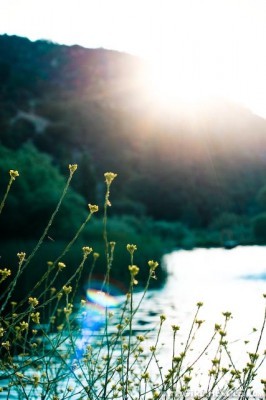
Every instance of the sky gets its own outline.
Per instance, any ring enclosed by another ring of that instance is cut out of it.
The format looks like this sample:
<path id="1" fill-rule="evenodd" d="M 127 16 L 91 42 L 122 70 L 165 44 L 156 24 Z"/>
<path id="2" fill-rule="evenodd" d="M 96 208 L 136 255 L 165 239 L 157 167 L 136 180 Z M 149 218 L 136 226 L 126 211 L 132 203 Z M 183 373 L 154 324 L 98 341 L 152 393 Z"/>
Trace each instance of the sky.
<path id="1" fill-rule="evenodd" d="M 151 75 L 157 95 L 171 100 L 177 97 L 189 102 L 209 96 L 216 95 L 228 98 L 250 108 L 253 112 L 266 118 L 266 0 L 74 0 L 0 0 L 0 33 L 14 34 L 27 37 L 33 40 L 44 39 L 63 44 L 78 44 L 90 48 L 100 47 L 127 52 L 147 58 L 151 66 Z"/>

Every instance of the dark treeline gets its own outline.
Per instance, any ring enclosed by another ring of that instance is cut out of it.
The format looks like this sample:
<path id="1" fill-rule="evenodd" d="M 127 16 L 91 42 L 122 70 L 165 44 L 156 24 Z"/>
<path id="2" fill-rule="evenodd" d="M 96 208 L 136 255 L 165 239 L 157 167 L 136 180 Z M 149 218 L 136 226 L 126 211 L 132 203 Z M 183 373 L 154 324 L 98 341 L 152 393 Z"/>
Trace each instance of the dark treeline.
<path id="1" fill-rule="evenodd" d="M 22 178 L 16 182 L 3 217 L 6 229 L 0 233 L 6 237 L 34 237 L 39 235 L 43 227 L 43 218 L 47 218 L 57 200 L 64 181 L 68 163 L 79 163 L 79 171 L 54 230 L 61 229 L 60 237 L 66 235 L 70 225 L 77 225 L 84 216 L 79 210 L 88 203 L 102 202 L 104 188 L 102 175 L 108 170 L 118 173 L 119 177 L 112 189 L 112 215 L 131 215 L 131 222 L 157 220 L 157 230 L 163 235 L 175 237 L 175 245 L 189 245 L 221 244 L 225 240 L 234 239 L 242 243 L 263 242 L 266 238 L 266 218 L 264 212 L 266 205 L 266 121 L 240 106 L 216 99 L 209 104 L 201 104 L 188 110 L 180 103 L 169 109 L 162 108 L 149 94 L 145 82 L 147 71 L 143 61 L 129 55 L 102 49 L 87 49 L 77 46 L 68 47 L 44 41 L 32 42 L 25 38 L 3 35 L 0 39 L 0 181 L 2 193 L 8 178 L 4 173 L 7 169 L 19 169 Z"/>

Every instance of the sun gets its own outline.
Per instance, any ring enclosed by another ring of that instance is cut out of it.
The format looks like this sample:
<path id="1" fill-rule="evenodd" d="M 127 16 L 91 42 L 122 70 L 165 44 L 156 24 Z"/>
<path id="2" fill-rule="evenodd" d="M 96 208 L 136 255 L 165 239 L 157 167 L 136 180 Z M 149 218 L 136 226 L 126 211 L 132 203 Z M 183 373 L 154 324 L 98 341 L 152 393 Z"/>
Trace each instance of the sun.
<path id="1" fill-rule="evenodd" d="M 266 99 L 265 90 L 265 80 L 262 79 L 266 64 L 266 58 L 261 49 L 261 39 L 265 32 L 265 24 L 262 24 L 263 15 L 266 15 L 266 5 L 265 12 L 261 17 L 249 1 L 232 0 L 216 1 L 205 0 L 199 1 L 169 1 L 165 7 L 157 8 L 156 27 L 153 31 L 153 36 L 149 50 L 146 55 L 149 65 L 148 89 L 155 100 L 160 104 L 170 107 L 178 102 L 190 105 L 215 97 L 220 97 L 234 101 L 258 111 L 264 107 Z"/>
<path id="2" fill-rule="evenodd" d="M 151 92 L 155 99 L 161 103 L 168 106 L 179 102 L 189 105 L 193 104 L 215 95 L 215 88 L 213 85 L 212 81 L 208 75 L 207 71 L 198 70 L 195 66 L 194 59 L 187 60 L 186 65 L 182 64 L 173 54 L 168 54 L 164 60 L 156 60 L 149 65 L 150 75 L 149 83 Z"/>

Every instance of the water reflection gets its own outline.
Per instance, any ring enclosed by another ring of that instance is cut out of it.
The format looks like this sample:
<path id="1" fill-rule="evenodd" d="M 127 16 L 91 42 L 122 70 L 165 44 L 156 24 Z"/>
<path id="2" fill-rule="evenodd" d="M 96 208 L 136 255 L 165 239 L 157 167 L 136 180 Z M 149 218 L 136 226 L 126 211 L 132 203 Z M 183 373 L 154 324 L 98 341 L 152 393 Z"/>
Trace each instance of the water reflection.
<path id="1" fill-rule="evenodd" d="M 176 354 L 182 352 L 194 317 L 198 302 L 202 301 L 204 305 L 200 311 L 199 317 L 204 323 L 197 337 L 194 350 L 187 362 L 193 362 L 208 342 L 214 331 L 215 323 L 222 324 L 224 320 L 223 311 L 232 311 L 233 319 L 229 321 L 229 328 L 227 338 L 233 359 L 238 366 L 242 368 L 248 360 L 248 352 L 256 352 L 256 344 L 259 337 L 264 315 L 264 300 L 262 295 L 266 292 L 266 247 L 251 246 L 253 247 L 238 247 L 230 250 L 220 249 L 197 249 L 190 251 L 177 251 L 166 255 L 164 260 L 168 273 L 168 279 L 165 286 L 160 290 L 152 290 L 147 293 L 138 311 L 134 317 L 133 333 L 148 334 L 148 339 L 143 345 L 146 351 L 155 343 L 160 321 L 160 315 L 165 314 L 167 318 L 164 324 L 158 344 L 162 369 L 166 371 L 170 366 L 173 349 L 173 336 L 172 325 L 178 325 L 182 328 L 177 333 L 175 349 Z M 111 307 L 118 319 L 121 313 L 121 305 L 125 299 L 119 291 L 114 294 L 108 294 L 97 288 L 90 287 L 86 290 L 88 302 L 86 306 L 86 316 L 82 323 L 82 336 L 79 343 L 80 356 L 85 346 L 97 337 L 100 328 L 104 323 L 107 312 Z M 208 379 L 208 372 L 210 368 L 210 359 L 213 349 L 209 349 L 210 355 L 206 355 L 197 366 L 198 383 L 204 384 L 203 379 Z M 142 297 L 142 292 L 134 294 L 134 303 L 136 307 Z M 264 332 L 260 350 L 264 350 L 266 346 L 265 334 Z M 112 325 L 108 331 L 112 334 Z M 254 327 L 259 328 L 256 333 Z M 128 335 L 126 330 L 123 335 Z M 114 325 L 118 322 L 114 319 Z"/>
<path id="2" fill-rule="evenodd" d="M 254 352 L 263 321 L 265 302 L 263 295 L 266 291 L 266 247 L 251 246 L 247 247 L 238 247 L 231 250 L 219 249 L 197 249 L 190 251 L 177 251 L 165 256 L 165 264 L 169 275 L 166 285 L 162 290 L 150 292 L 142 305 L 136 326 L 141 328 L 142 321 L 148 322 L 148 326 L 158 324 L 159 314 L 165 314 L 167 318 L 161 337 L 161 354 L 165 368 L 169 367 L 169 361 L 172 350 L 172 332 L 171 325 L 176 324 L 181 326 L 178 336 L 177 351 L 182 351 L 182 343 L 186 340 L 195 312 L 197 302 L 201 301 L 205 304 L 200 311 L 200 319 L 204 320 L 196 347 L 203 349 L 213 332 L 215 323 L 221 323 L 224 319 L 222 312 L 230 310 L 234 318 L 229 323 L 228 334 L 227 338 L 234 358 L 237 364 L 243 365 L 246 361 L 248 351 Z M 266 347 L 266 335 L 264 331 L 260 350 L 263 351 Z M 205 365 L 201 365 L 199 369 L 206 369 L 208 377 L 209 362 L 205 360 Z M 254 327 L 259 328 L 256 333 Z"/>

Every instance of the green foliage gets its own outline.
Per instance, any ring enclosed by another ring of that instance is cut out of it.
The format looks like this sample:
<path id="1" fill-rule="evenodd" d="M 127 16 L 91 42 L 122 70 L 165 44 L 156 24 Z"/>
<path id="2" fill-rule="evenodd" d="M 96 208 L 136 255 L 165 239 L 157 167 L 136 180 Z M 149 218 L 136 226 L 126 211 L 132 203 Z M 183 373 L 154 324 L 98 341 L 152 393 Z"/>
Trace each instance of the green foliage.
<path id="1" fill-rule="evenodd" d="M 0 217 L 6 229 L 2 233 L 2 238 L 14 237 L 30 237 L 37 238 L 44 229 L 44 225 L 49 218 L 58 201 L 61 191 L 64 186 L 64 178 L 59 172 L 57 168 L 52 165 L 52 160 L 48 155 L 40 153 L 32 144 L 26 144 L 17 150 L 13 150 L 0 146 L 0 167 L 1 171 L 7 171 L 14 168 L 20 171 L 22 178 L 17 180 L 6 204 L 6 212 Z M 69 190 L 66 200 L 62 207 L 53 227 L 52 235 L 57 239 L 68 238 L 73 231 L 79 226 L 86 211 L 86 204 L 83 198 L 72 190 Z M 6 185 L 6 178 L 2 173 L 0 177 L 1 191 Z"/>
<path id="2" fill-rule="evenodd" d="M 254 235 L 256 239 L 259 243 L 266 243 L 266 213 L 261 213 L 254 218 L 253 223 L 253 227 Z"/>

